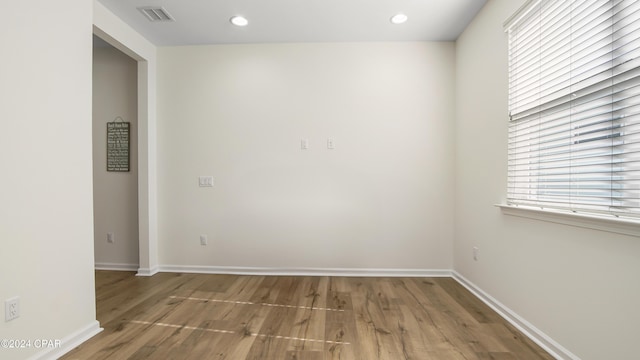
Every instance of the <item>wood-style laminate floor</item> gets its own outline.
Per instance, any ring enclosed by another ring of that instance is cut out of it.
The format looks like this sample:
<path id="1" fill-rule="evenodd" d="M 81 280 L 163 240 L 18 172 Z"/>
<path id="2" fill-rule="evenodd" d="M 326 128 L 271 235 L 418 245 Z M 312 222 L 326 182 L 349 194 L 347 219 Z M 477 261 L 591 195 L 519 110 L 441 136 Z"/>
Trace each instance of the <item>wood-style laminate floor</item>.
<path id="1" fill-rule="evenodd" d="M 249 276 L 160 273 L 150 277 L 137 277 L 131 272 L 96 271 L 97 318 L 105 330 L 67 354 L 61 359 L 162 359 L 299 360 L 360 359 L 364 360 L 387 359 L 392 360 L 409 359 L 426 360 L 473 359 L 520 360 L 553 358 L 510 325 L 454 280 L 450 278 L 374 278 Z"/>

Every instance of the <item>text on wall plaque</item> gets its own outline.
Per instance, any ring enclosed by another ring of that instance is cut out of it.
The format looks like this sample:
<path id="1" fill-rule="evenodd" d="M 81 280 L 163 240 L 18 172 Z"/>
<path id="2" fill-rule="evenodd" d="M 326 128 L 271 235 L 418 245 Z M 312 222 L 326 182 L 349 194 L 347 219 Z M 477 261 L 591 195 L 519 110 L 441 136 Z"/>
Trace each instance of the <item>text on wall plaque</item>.
<path id="1" fill-rule="evenodd" d="M 130 148 L 130 122 L 107 122 L 107 171 L 120 172 L 129 172 Z"/>

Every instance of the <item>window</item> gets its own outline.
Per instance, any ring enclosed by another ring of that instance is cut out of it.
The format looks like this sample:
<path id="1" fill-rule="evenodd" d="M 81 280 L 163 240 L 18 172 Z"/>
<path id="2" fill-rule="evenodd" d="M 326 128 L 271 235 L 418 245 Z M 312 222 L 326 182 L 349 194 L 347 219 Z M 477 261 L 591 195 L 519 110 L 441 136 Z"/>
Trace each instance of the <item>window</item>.
<path id="1" fill-rule="evenodd" d="M 569 211 L 591 215 L 612 215 L 620 217 L 640 218 L 640 2 L 632 0 L 576 0 L 566 1 L 543 0 L 529 2 L 506 23 L 509 40 L 509 105 L 508 180 L 507 205 Z"/>

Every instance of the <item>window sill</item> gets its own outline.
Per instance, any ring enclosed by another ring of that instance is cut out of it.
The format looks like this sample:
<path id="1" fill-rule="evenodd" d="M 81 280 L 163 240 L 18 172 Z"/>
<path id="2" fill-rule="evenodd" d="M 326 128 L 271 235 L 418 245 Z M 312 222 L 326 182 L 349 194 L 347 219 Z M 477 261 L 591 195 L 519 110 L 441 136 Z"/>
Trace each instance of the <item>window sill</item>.
<path id="1" fill-rule="evenodd" d="M 610 217 L 603 217 L 578 214 L 549 210 L 525 207 L 521 207 L 503 204 L 496 204 L 496 206 L 501 208 L 503 214 L 533 219 L 543 221 L 585 228 L 627 235 L 640 237 L 640 221 Z"/>

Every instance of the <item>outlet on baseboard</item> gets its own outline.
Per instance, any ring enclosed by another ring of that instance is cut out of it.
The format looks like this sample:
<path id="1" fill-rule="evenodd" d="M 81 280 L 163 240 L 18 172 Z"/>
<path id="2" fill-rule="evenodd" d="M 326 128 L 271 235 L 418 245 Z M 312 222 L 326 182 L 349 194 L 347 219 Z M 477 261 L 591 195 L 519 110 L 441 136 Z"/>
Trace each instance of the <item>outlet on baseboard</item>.
<path id="1" fill-rule="evenodd" d="M 206 234 L 202 234 L 204 235 L 200 235 L 200 245 L 205 246 L 208 244 L 208 238 Z"/>
<path id="2" fill-rule="evenodd" d="M 5 302 L 5 322 L 10 321 L 15 319 L 19 317 L 20 313 L 19 301 L 19 297 L 12 297 L 14 298 L 6 299 Z"/>
<path id="3" fill-rule="evenodd" d="M 479 252 L 479 248 L 476 246 L 474 246 L 473 249 L 473 257 L 474 261 L 478 261 Z"/>

